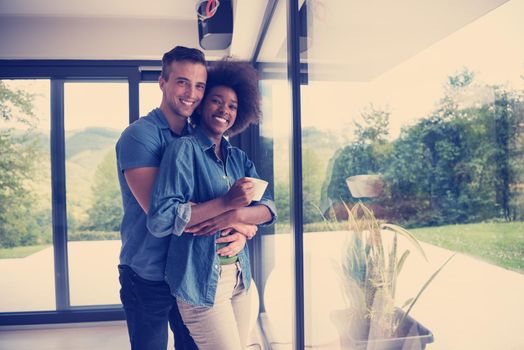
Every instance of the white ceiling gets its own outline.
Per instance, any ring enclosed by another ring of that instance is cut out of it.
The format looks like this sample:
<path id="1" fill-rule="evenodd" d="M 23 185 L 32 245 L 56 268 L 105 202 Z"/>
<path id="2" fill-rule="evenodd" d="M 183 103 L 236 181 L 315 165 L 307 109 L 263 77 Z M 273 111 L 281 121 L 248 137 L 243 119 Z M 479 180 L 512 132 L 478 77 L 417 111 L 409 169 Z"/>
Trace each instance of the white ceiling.
<path id="1" fill-rule="evenodd" d="M 104 17 L 165 19 L 186 20 L 195 20 L 195 10 L 196 0 L 152 0 L 148 1 L 140 0 L 31 0 L 0 0 L 0 14 L 5 15 L 29 16 L 70 17 Z"/>
<path id="2" fill-rule="evenodd" d="M 164 52 L 177 45 L 199 47 L 196 8 L 197 0 L 91 0 L 87 1 L 71 0 L 0 0 L 0 59 L 149 59 L 158 60 Z M 231 47 L 227 50 L 206 51 L 206 58 L 217 59 L 227 55 L 232 55 L 239 58 L 250 59 L 256 42 L 268 0 L 233 0 L 234 14 L 234 35 Z"/>
<path id="3" fill-rule="evenodd" d="M 177 45 L 198 47 L 198 37 L 195 0 L 0 0 L 0 59 L 160 59 L 162 53 Z M 308 12 L 309 48 L 306 54 L 309 65 L 318 65 L 314 71 L 333 75 L 335 79 L 343 72 L 345 80 L 369 80 L 376 77 L 503 4 L 506 0 L 441 0 L 437 1 L 403 0 L 396 1 L 308 0 Z M 244 59 L 252 58 L 268 0 L 233 0 L 234 14 L 234 30 L 232 46 L 227 50 L 206 51 L 206 57 L 212 60 L 228 55 Z M 264 62 L 286 62 L 286 0 L 279 0 L 259 58 Z"/>

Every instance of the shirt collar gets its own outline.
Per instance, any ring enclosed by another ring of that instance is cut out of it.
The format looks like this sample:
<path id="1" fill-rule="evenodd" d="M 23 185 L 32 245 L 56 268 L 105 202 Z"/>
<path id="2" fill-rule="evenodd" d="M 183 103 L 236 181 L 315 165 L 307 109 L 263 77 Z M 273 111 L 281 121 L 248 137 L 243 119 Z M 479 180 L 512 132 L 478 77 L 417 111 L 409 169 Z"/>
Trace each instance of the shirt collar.
<path id="1" fill-rule="evenodd" d="M 169 125 L 166 118 L 164 114 L 160 108 L 156 108 L 151 112 L 152 118 L 159 127 L 164 130 L 164 129 L 168 129 L 173 133 L 169 126 Z M 187 123 L 182 131 L 181 137 L 192 133 L 192 128 L 189 123 Z"/>
<path id="2" fill-rule="evenodd" d="M 214 149 L 215 147 L 214 143 L 212 142 L 202 129 L 197 126 L 198 127 L 194 128 L 193 134 L 195 138 L 196 139 L 203 150 L 206 151 L 210 149 Z M 233 146 L 230 143 L 225 137 L 222 137 L 221 144 L 221 148 L 229 151 Z"/>

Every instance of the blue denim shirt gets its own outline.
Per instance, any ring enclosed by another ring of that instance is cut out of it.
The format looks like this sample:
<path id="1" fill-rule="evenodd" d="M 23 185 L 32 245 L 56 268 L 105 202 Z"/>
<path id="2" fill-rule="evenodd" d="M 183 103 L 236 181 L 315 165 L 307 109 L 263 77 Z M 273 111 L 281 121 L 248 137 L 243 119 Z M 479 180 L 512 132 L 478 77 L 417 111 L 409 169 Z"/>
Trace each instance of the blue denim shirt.
<path id="1" fill-rule="evenodd" d="M 171 130 L 162 111 L 158 108 L 153 110 L 146 116 L 141 118 L 130 125 L 123 131 L 116 145 L 116 152 L 118 175 L 121 190 L 124 212 L 120 230 L 121 232 L 122 246 L 120 254 L 120 264 L 129 266 L 141 277 L 148 280 L 159 281 L 164 281 L 165 266 L 170 237 L 159 238 L 152 235 L 146 228 L 146 215 L 132 193 L 124 177 L 124 170 L 141 167 L 159 167 L 165 150 L 172 141 L 180 137 Z M 189 126 L 184 130 L 183 135 L 187 134 L 192 131 Z"/>
<path id="2" fill-rule="evenodd" d="M 242 150 L 232 146 L 226 139 L 222 139 L 221 150 L 224 155 L 224 162 L 216 156 L 214 144 L 201 129 L 197 128 L 190 136 L 179 138 L 170 145 L 165 153 L 153 191 L 147 225 L 151 233 L 159 237 L 172 236 L 168 252 L 165 275 L 166 282 L 170 285 L 172 295 L 190 304 L 202 306 L 212 306 L 214 303 L 220 268 L 219 257 L 216 252 L 216 240 L 220 235 L 220 231 L 210 236 L 195 236 L 188 233 L 182 234 L 191 216 L 191 202 L 201 203 L 224 195 L 235 181 L 243 177 L 259 177 L 253 163 Z M 244 286 L 248 289 L 251 282 L 251 276 L 247 244 L 238 255 Z M 273 202 L 267 194 L 260 201 L 251 203 L 266 205 L 272 214 L 272 219 L 263 225 L 272 224 L 276 219 L 276 210 Z"/>

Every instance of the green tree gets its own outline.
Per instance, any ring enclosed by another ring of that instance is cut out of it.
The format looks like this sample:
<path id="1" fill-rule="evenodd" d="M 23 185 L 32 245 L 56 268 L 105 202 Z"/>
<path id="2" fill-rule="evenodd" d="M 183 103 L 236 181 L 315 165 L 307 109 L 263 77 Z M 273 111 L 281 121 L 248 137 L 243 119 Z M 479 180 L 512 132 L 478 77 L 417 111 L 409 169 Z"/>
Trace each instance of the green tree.
<path id="1" fill-rule="evenodd" d="M 88 220 L 81 225 L 81 229 L 85 230 L 104 231 L 118 231 L 120 226 L 121 221 L 123 214 L 120 190 L 118 184 L 116 162 L 116 157 L 114 152 L 110 151 L 106 155 L 95 171 L 94 180 L 91 188 L 92 192 L 92 200 L 90 208 L 87 210 Z"/>
<path id="2" fill-rule="evenodd" d="M 0 129 L 0 247 L 12 247 L 22 245 L 28 245 L 36 243 L 40 240 L 42 227 L 38 225 L 34 206 L 35 198 L 30 187 L 31 180 L 40 161 L 41 155 L 38 145 L 38 139 L 34 134 L 35 117 L 33 113 L 33 95 L 17 89 L 10 89 L 5 82 L 0 81 L 0 120 L 25 125 L 28 129 L 23 132 L 17 131 L 12 128 L 6 128 Z"/>
<path id="3" fill-rule="evenodd" d="M 320 204 L 320 196 L 322 184 L 322 172 L 319 166 L 320 160 L 315 151 L 309 148 L 303 147 L 302 152 L 302 169 L 303 175 L 302 179 L 303 195 L 303 220 L 305 224 L 322 221 L 322 214 L 319 210 Z"/>
<path id="4" fill-rule="evenodd" d="M 387 141 L 387 137 L 389 134 L 389 119 L 391 113 L 388 108 L 384 109 L 378 109 L 372 103 L 361 112 L 363 123 L 355 122 L 355 134 L 357 142 L 365 144 L 385 144 Z"/>
<path id="5" fill-rule="evenodd" d="M 387 197 L 388 207 L 398 221 L 419 226 L 455 223 L 474 222 L 495 218 L 512 219 L 517 211 L 518 201 L 516 195 L 519 187 L 518 170 L 522 160 L 522 137 L 523 103 L 517 94 L 496 86 L 483 86 L 478 90 L 492 92 L 493 100 L 472 104 L 461 104 L 461 96 L 468 96 L 468 90 L 472 87 L 474 75 L 466 69 L 458 76 L 450 77 L 446 92 L 437 109 L 428 117 L 422 119 L 416 124 L 402 131 L 401 135 L 393 144 L 393 151 L 384 172 L 388 186 Z"/>
<path id="6" fill-rule="evenodd" d="M 290 225 L 290 200 L 289 183 L 284 183 L 278 180 L 275 184 L 275 204 L 277 209 L 278 219 L 278 224 L 285 224 Z"/>

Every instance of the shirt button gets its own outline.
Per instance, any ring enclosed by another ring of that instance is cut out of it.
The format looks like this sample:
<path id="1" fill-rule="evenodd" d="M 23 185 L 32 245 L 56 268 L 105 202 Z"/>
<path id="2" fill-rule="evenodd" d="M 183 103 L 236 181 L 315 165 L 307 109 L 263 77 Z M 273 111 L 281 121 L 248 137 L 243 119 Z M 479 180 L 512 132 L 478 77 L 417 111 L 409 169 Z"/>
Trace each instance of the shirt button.
<path id="1" fill-rule="evenodd" d="M 219 265 L 217 263 L 215 266 L 215 269 L 219 270 L 217 269 L 219 269 Z"/>

